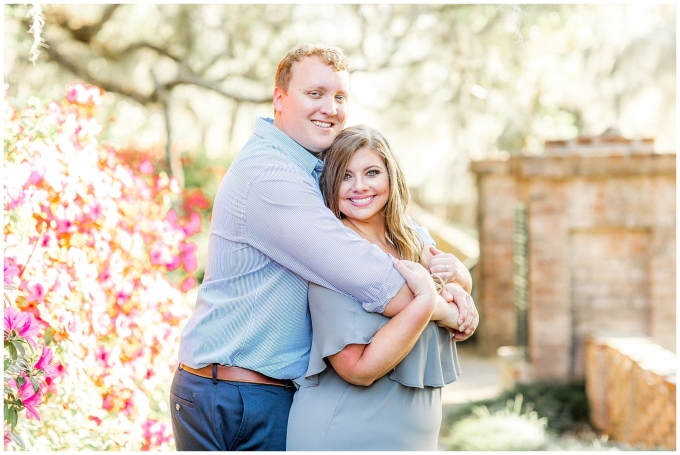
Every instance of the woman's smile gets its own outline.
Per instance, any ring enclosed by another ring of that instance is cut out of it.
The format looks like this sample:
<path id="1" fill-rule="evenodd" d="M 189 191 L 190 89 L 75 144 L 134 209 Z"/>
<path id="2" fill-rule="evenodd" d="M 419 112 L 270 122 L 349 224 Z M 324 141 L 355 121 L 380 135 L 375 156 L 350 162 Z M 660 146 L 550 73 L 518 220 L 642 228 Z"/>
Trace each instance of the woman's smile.
<path id="1" fill-rule="evenodd" d="M 351 202 L 355 205 L 360 206 L 366 206 L 372 201 L 375 196 L 367 196 L 369 197 L 355 198 L 349 198 L 350 202 Z"/>
<path id="2" fill-rule="evenodd" d="M 376 216 L 380 217 L 382 222 L 382 210 L 389 198 L 390 183 L 388 171 L 382 157 L 372 149 L 365 147 L 357 150 L 349 160 L 339 191 L 339 210 L 348 218 L 364 222 L 372 220 Z"/>

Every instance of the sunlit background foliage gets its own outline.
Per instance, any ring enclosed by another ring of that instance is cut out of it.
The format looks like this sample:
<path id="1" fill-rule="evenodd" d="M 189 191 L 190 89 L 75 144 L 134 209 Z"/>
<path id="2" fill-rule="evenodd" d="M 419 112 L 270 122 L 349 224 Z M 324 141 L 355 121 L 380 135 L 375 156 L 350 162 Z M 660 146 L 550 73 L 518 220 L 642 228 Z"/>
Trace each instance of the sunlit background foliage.
<path id="1" fill-rule="evenodd" d="M 624 4 L 476 5 L 439 4 L 223 5 L 138 4 L 110 5 L 4 5 L 4 59 L 5 101 L 4 258 L 9 307 L 5 311 L 5 371 L 11 363 L 14 383 L 6 373 L 5 396 L 13 398 L 21 422 L 4 426 L 7 438 L 15 427 L 28 447 L 36 450 L 173 448 L 166 396 L 176 360 L 179 332 L 194 305 L 196 283 L 201 282 L 212 198 L 229 164 L 251 132 L 256 115 L 272 116 L 273 72 L 284 53 L 300 42 L 322 42 L 343 47 L 351 60 L 352 86 L 350 125 L 365 123 L 383 130 L 401 160 L 418 204 L 475 234 L 475 190 L 470 160 L 540 154 L 545 140 L 599 134 L 613 125 L 629 138 L 654 137 L 656 152 L 676 153 L 676 5 L 639 3 Z"/>
<path id="2" fill-rule="evenodd" d="M 597 135 L 615 125 L 627 138 L 654 137 L 659 152 L 675 152 L 676 5 L 635 2 L 627 4 L 509 5 L 482 4 L 274 5 L 44 5 L 45 26 L 42 34 L 47 44 L 34 67 L 27 59 L 32 42 L 28 29 L 27 6 L 5 6 L 5 76 L 11 95 L 22 99 L 38 91 L 58 99 L 65 84 L 79 79 L 107 90 L 100 114 L 105 129 L 101 136 L 118 147 L 158 150 L 158 161 L 166 148 L 175 174 L 181 180 L 181 159 L 206 160 L 218 168 L 226 167 L 250 134 L 256 115 L 272 115 L 271 96 L 276 65 L 285 52 L 300 42 L 322 42 L 343 47 L 350 57 L 352 73 L 352 106 L 348 124 L 365 123 L 383 130 L 401 159 L 419 203 L 464 225 L 474 226 L 474 185 L 467 166 L 471 159 L 540 153 L 545 139 L 567 139 L 580 135 Z M 446 205 L 463 208 L 447 212 Z"/>

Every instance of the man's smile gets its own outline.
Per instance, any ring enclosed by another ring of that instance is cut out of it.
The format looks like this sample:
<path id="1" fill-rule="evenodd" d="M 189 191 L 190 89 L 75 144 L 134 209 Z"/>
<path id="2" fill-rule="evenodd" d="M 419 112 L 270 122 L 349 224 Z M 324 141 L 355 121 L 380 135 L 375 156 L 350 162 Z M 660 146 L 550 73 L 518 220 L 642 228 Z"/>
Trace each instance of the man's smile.
<path id="1" fill-rule="evenodd" d="M 328 122 L 324 122 L 317 120 L 311 120 L 312 123 L 317 126 L 324 128 L 329 128 L 333 126 L 333 124 Z"/>

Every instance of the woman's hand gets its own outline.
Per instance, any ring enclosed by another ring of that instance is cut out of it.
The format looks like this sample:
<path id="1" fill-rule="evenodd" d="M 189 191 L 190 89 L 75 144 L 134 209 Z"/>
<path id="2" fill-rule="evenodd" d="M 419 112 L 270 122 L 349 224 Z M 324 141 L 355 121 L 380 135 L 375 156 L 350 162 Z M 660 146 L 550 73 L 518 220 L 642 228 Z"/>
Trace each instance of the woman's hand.
<path id="1" fill-rule="evenodd" d="M 427 263 L 431 275 L 440 277 L 444 282 L 455 281 L 460 284 L 463 289 L 469 294 L 472 288 L 472 281 L 471 276 L 468 270 L 462 262 L 452 254 L 442 252 L 431 245 L 425 252 L 430 254 L 424 255 L 424 259 Z"/>
<path id="2" fill-rule="evenodd" d="M 444 287 L 443 293 L 451 295 L 453 304 L 458 308 L 459 315 L 458 322 L 459 323 L 458 332 L 454 338 L 457 341 L 461 341 L 470 337 L 476 329 L 479 323 L 479 314 L 472 298 L 458 283 L 447 283 Z"/>

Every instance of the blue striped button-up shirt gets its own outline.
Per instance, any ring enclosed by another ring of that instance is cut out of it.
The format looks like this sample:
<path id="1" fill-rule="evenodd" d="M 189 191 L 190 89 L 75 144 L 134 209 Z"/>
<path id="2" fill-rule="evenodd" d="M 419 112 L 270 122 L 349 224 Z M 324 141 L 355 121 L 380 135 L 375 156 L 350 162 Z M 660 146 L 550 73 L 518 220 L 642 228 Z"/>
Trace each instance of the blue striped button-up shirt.
<path id="1" fill-rule="evenodd" d="M 311 322 L 307 305 L 308 281 L 353 296 L 367 311 L 382 312 L 389 301 L 406 282 L 392 266 L 392 257 L 344 226 L 324 204 L 317 182 L 324 164 L 272 124 L 272 119 L 258 118 L 253 134 L 231 165 L 218 190 L 213 208 L 204 281 L 199 287 L 195 310 L 183 330 L 180 344 L 179 361 L 196 369 L 212 363 L 248 368 L 278 379 L 292 379 L 301 376 L 307 368 L 311 343 Z M 427 243 L 434 243 L 425 230 L 418 228 Z"/>

